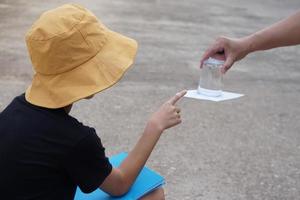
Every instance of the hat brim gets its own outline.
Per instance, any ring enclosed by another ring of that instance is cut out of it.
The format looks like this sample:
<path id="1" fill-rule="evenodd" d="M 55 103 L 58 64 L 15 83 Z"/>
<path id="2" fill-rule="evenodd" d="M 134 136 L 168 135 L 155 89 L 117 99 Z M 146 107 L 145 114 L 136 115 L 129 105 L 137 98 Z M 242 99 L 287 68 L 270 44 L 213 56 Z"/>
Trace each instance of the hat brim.
<path id="1" fill-rule="evenodd" d="M 25 96 L 27 101 L 35 105 L 48 108 L 61 108 L 106 89 L 118 82 L 133 63 L 137 52 L 137 42 L 134 40 L 112 31 L 108 30 L 107 33 L 107 39 L 106 43 L 98 53 L 91 59 L 79 66 L 69 71 L 56 75 L 44 75 L 37 73 L 33 76 L 32 84 L 27 88 Z"/>

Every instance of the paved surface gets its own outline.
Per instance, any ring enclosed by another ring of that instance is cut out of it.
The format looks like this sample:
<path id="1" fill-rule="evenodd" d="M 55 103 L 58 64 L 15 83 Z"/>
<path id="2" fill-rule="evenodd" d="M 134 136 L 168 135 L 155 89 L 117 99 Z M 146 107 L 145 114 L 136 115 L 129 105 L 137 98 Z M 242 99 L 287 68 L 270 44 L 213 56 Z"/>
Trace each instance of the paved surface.
<path id="1" fill-rule="evenodd" d="M 300 198 L 300 61 L 300 47 L 290 47 L 254 54 L 236 65 L 226 76 L 224 82 L 227 90 L 245 93 L 245 97 L 237 100 L 218 103 L 185 99 L 180 103 L 184 122 L 179 126 L 165 132 L 147 164 L 166 177 L 166 187 L 167 199 L 172 200 L 296 200 Z M 222 34 L 234 37 L 243 36 L 285 17 L 300 7 L 299 0 L 281 1 L 277 0 L 249 1 L 229 0 L 225 1 L 211 0 L 189 0 L 185 1 L 163 0 L 96 0 L 77 1 L 90 8 L 110 28 L 137 39 L 139 43 L 139 51 L 135 65 L 115 87 L 100 94 L 90 101 L 82 101 L 75 105 L 72 114 L 80 119 L 85 123 L 96 127 L 109 155 L 122 151 L 129 151 L 143 130 L 147 118 L 163 101 L 182 89 L 196 87 L 199 74 L 198 65 L 199 57 L 207 46 L 217 35 Z M 14 96 L 24 91 L 32 76 L 31 66 L 27 54 L 23 37 L 25 32 L 42 11 L 61 5 L 65 1 L 0 0 L 0 110 L 4 109 Z"/>

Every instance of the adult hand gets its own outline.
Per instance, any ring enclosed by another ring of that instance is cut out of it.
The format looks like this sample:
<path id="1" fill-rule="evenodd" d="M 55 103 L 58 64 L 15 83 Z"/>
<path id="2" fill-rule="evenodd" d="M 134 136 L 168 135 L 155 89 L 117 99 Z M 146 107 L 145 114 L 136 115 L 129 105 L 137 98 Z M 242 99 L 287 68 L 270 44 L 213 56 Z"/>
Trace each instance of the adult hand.
<path id="1" fill-rule="evenodd" d="M 176 107 L 176 102 L 180 100 L 186 93 L 188 91 L 184 90 L 180 92 L 179 92 L 174 96 L 167 101 L 150 117 L 149 122 L 149 123 L 153 125 L 159 130 L 162 132 L 166 129 L 167 129 L 181 123 L 180 108 Z"/>
<path id="2" fill-rule="evenodd" d="M 228 71 L 234 63 L 235 62 L 243 58 L 249 53 L 250 45 L 248 38 L 235 39 L 226 37 L 218 37 L 215 42 L 206 50 L 201 59 L 201 63 L 200 68 L 202 68 L 203 64 L 204 61 L 210 57 L 212 57 L 218 59 L 225 60 L 225 62 L 222 67 L 221 69 L 222 73 L 226 73 L 227 69 Z"/>

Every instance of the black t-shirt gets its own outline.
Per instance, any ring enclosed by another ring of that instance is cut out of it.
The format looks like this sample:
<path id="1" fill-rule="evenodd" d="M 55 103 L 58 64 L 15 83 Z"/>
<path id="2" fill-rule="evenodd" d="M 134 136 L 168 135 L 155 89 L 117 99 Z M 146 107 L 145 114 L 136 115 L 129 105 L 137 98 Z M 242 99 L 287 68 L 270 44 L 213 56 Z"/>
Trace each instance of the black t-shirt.
<path id="1" fill-rule="evenodd" d="M 106 177 L 110 174 L 112 167 L 105 155 L 105 150 L 101 142 L 94 129 L 83 125 L 74 118 L 68 115 L 63 108 L 57 109 L 49 109 L 35 106 L 27 102 L 24 95 L 16 97 L 0 115 L 0 199 L 7 200 L 70 200 L 74 198 L 76 187 L 79 186 L 82 191 L 88 193 L 93 191 L 99 187 Z"/>

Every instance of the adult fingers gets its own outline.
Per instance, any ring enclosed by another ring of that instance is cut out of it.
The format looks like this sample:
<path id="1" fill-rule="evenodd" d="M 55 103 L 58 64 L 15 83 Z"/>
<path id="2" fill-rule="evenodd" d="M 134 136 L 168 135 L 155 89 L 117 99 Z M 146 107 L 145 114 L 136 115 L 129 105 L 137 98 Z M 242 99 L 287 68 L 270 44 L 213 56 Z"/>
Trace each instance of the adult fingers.
<path id="1" fill-rule="evenodd" d="M 222 37 L 218 37 L 212 45 L 206 50 L 201 59 L 200 64 L 200 68 L 202 68 L 203 64 L 204 61 L 210 57 L 212 57 L 217 54 L 224 54 L 225 50 L 226 50 L 225 45 L 226 47 L 226 39 L 228 38 Z"/>
<path id="2" fill-rule="evenodd" d="M 234 58 L 232 56 L 228 56 L 224 64 L 223 63 L 223 67 L 221 69 L 222 73 L 226 73 L 228 69 L 229 70 L 230 69 L 234 62 Z"/>
<path id="3" fill-rule="evenodd" d="M 206 50 L 203 55 L 200 61 L 200 68 L 204 67 L 203 66 L 204 61 L 210 57 L 210 54 L 213 54 L 211 53 L 215 51 L 211 48 L 210 48 Z"/>
<path id="4" fill-rule="evenodd" d="M 188 91 L 184 90 L 183 91 L 176 93 L 177 94 L 170 99 L 169 100 L 168 102 L 172 105 L 175 105 L 177 101 L 183 97 L 186 93 Z"/>
<path id="5" fill-rule="evenodd" d="M 218 53 L 219 52 L 224 51 L 224 49 L 220 46 L 218 45 L 220 44 L 214 44 L 214 45 L 207 50 L 206 50 L 201 59 L 200 64 L 200 68 L 204 67 L 203 66 L 204 61 L 208 59 L 210 57 Z"/>

